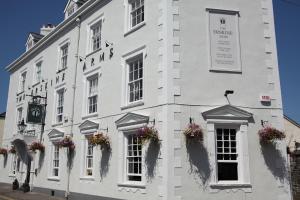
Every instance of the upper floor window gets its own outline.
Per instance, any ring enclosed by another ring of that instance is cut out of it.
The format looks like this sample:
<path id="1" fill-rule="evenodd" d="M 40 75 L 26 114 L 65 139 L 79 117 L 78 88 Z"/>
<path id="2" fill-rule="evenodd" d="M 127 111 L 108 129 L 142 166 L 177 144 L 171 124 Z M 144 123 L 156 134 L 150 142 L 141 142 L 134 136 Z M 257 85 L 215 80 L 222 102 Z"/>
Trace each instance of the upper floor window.
<path id="1" fill-rule="evenodd" d="M 24 92 L 25 90 L 26 78 L 27 72 L 23 72 L 21 75 L 20 84 L 19 92 L 20 90 L 20 92 Z"/>
<path id="2" fill-rule="evenodd" d="M 101 48 L 101 32 L 102 26 L 102 22 L 101 20 L 95 24 L 91 26 L 91 35 L 92 33 L 91 37 L 92 51 L 95 51 Z"/>
<path id="3" fill-rule="evenodd" d="M 141 54 L 136 57 L 127 61 L 128 69 L 128 84 L 127 82 L 128 91 L 129 103 L 141 100 L 143 99 L 143 55 Z"/>
<path id="4" fill-rule="evenodd" d="M 42 66 L 42 61 L 41 61 L 37 63 L 35 69 L 35 82 L 37 83 L 41 82 L 42 78 L 42 68 L 41 70 Z"/>
<path id="5" fill-rule="evenodd" d="M 17 124 L 21 123 L 22 119 L 23 112 L 23 108 L 21 107 L 17 109 Z"/>
<path id="6" fill-rule="evenodd" d="M 129 0 L 130 16 L 131 26 L 130 26 L 131 28 L 134 27 L 144 21 L 144 0 Z"/>
<path id="7" fill-rule="evenodd" d="M 63 120 L 63 114 L 64 98 L 64 89 L 60 90 L 57 93 L 57 101 L 56 116 L 56 121 L 57 123 L 61 123 Z"/>
<path id="8" fill-rule="evenodd" d="M 60 63 L 61 61 L 60 65 L 61 63 L 61 69 L 65 69 L 67 66 L 68 53 L 68 49 L 69 47 L 67 43 L 66 45 L 62 46 L 60 50 L 61 52 L 61 58 Z"/>
<path id="9" fill-rule="evenodd" d="M 88 101 L 87 99 L 88 105 L 88 114 L 95 113 L 97 112 L 98 93 L 98 76 L 92 76 L 92 77 L 88 79 Z"/>

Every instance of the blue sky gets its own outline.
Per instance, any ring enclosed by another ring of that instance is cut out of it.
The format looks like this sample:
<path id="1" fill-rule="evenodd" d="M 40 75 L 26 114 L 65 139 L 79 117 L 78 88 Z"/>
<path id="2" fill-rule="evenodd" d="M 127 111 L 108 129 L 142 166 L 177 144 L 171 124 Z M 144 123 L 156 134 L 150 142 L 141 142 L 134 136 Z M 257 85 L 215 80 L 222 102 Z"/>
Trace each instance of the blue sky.
<path id="1" fill-rule="evenodd" d="M 63 9 L 67 0 L 10 0 L 2 2 L 0 9 L 1 28 L 0 35 L 0 109 L 0 113 L 6 110 L 6 106 L 9 80 L 9 74 L 4 71 L 4 67 L 10 63 L 25 51 L 25 44 L 29 31 L 38 32 L 42 25 L 48 23 L 59 24 L 63 19 Z M 280 70 L 282 92 L 284 109 L 284 113 L 291 118 L 300 123 L 300 76 L 300 47 L 300 0 L 274 0 L 274 6 L 278 53 Z M 286 1 L 294 2 L 296 3 L 289 3 Z"/>

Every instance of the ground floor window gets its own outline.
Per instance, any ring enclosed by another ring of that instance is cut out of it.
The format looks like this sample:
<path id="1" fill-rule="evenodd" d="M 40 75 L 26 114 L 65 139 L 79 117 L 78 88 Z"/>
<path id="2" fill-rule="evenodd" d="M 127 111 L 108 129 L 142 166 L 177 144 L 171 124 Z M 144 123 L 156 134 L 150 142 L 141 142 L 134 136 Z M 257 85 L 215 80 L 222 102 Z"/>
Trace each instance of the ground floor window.
<path id="1" fill-rule="evenodd" d="M 94 147 L 91 143 L 89 139 L 89 137 L 86 137 L 85 154 L 85 176 L 93 176 L 93 157 Z"/>
<path id="2" fill-rule="evenodd" d="M 59 155 L 59 147 L 58 145 L 54 145 L 53 147 L 53 151 L 52 154 L 53 152 L 52 165 L 52 176 L 54 177 L 58 177 L 59 175 L 59 162 L 60 164 Z"/>
<path id="3" fill-rule="evenodd" d="M 136 134 L 131 134 L 127 136 L 127 153 L 126 158 L 127 176 L 127 180 L 130 181 L 142 181 L 142 146 L 140 141 Z"/>
<path id="4" fill-rule="evenodd" d="M 216 137 L 217 159 L 217 175 L 218 181 L 237 181 L 239 176 L 238 171 L 238 163 L 237 142 L 237 130 L 233 128 L 217 128 L 216 131 Z"/>

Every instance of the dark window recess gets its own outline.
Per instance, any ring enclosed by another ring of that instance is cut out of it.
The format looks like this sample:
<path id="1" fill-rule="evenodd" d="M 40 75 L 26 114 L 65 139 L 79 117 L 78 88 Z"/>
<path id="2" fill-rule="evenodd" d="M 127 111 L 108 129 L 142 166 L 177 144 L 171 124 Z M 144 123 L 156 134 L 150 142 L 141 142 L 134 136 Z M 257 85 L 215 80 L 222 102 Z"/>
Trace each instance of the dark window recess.
<path id="1" fill-rule="evenodd" d="M 141 176 L 128 176 L 128 180 L 131 181 L 141 181 Z"/>
<path id="2" fill-rule="evenodd" d="M 236 163 L 218 163 L 218 181 L 237 181 L 238 179 L 238 164 Z"/>

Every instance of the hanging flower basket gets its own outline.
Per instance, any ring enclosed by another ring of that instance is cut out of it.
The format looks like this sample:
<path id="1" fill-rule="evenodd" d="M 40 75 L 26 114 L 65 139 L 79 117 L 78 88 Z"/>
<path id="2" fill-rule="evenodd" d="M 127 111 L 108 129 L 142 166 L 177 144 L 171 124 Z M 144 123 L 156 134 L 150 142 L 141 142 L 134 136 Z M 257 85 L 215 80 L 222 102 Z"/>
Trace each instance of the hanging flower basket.
<path id="1" fill-rule="evenodd" d="M 145 127 L 140 128 L 138 131 L 137 136 L 140 140 L 142 144 L 144 144 L 149 141 L 155 142 L 159 142 L 159 140 L 158 131 L 153 127 L 143 126 Z"/>
<path id="2" fill-rule="evenodd" d="M 3 148 L 0 148 L 0 155 L 7 156 L 7 149 Z"/>
<path id="3" fill-rule="evenodd" d="M 280 131 L 275 128 L 271 127 L 264 127 L 263 129 L 259 130 L 258 134 L 259 134 L 260 141 L 263 143 L 273 143 L 277 140 L 281 140 L 285 138 L 285 136 L 284 132 Z"/>
<path id="4" fill-rule="evenodd" d="M 36 150 L 39 150 L 42 154 L 44 152 L 45 148 L 45 147 L 42 143 L 38 142 L 34 142 L 29 146 L 29 150 L 32 150 L 30 151 L 36 152 Z"/>
<path id="5" fill-rule="evenodd" d="M 187 141 L 195 141 L 199 142 L 198 141 L 202 142 L 203 140 L 203 132 L 200 126 L 195 123 L 190 123 L 183 133 L 185 136 Z"/>
<path id="6" fill-rule="evenodd" d="M 16 154 L 16 150 L 15 146 L 11 146 L 10 151 L 9 149 L 9 153 L 14 154 Z"/>
<path id="7" fill-rule="evenodd" d="M 106 148 L 106 149 L 110 149 L 110 141 L 109 136 L 108 136 L 103 133 L 99 132 L 89 138 L 89 141 L 92 145 L 97 146 L 95 145 L 100 145 L 102 150 L 103 149 Z"/>
<path id="8" fill-rule="evenodd" d="M 66 136 L 58 143 L 59 147 L 64 148 L 69 148 L 69 150 L 73 151 L 75 149 L 75 145 L 70 136 Z"/>

